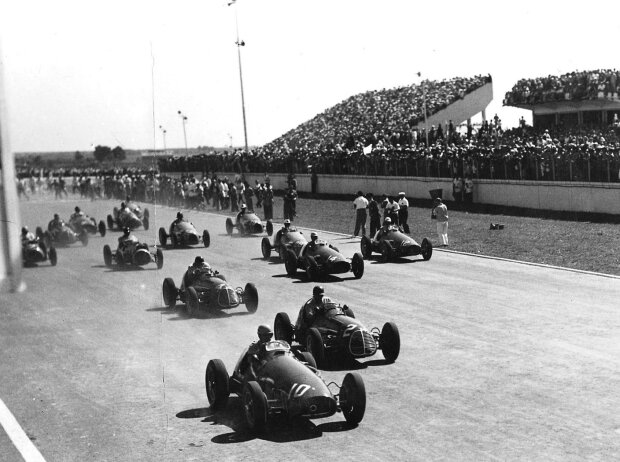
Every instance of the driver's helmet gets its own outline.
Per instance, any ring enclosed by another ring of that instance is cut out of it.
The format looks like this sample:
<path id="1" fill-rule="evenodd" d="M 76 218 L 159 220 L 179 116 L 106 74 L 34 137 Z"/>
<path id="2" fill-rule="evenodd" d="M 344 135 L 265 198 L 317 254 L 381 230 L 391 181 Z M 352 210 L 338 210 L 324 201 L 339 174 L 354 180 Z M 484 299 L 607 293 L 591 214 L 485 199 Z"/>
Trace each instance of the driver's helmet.
<path id="1" fill-rule="evenodd" d="M 128 227 L 124 227 L 123 230 L 124 236 L 127 237 L 130 235 L 130 228 Z"/>
<path id="2" fill-rule="evenodd" d="M 285 228 L 289 228 L 291 223 L 290 220 L 291 219 L 285 219 L 284 222 L 284 226 Z"/>
<path id="3" fill-rule="evenodd" d="M 262 324 L 258 326 L 258 328 L 257 333 L 260 341 L 263 342 L 267 342 L 271 340 L 273 336 L 273 332 L 270 326 L 265 324 Z"/>
<path id="4" fill-rule="evenodd" d="M 316 232 L 312 232 L 310 235 L 312 241 L 314 241 L 318 240 L 318 234 Z"/>
<path id="5" fill-rule="evenodd" d="M 124 209 L 126 207 L 126 203 L 125 202 L 121 202 L 121 209 Z"/>
<path id="6" fill-rule="evenodd" d="M 315 286 L 313 289 L 313 299 L 318 302 L 321 300 L 322 300 L 324 293 L 325 292 L 323 286 Z"/>
<path id="7" fill-rule="evenodd" d="M 177 215 L 176 216 L 178 220 L 183 220 L 184 217 L 182 212 L 177 212 Z"/>
<path id="8" fill-rule="evenodd" d="M 201 256 L 196 256 L 193 265 L 194 268 L 205 268 L 210 269 L 210 268 L 209 264 L 205 262 L 204 258 Z"/>
<path id="9" fill-rule="evenodd" d="M 59 220 L 59 215 L 58 214 L 54 214 L 54 220 Z"/>
<path id="10" fill-rule="evenodd" d="M 384 225 L 389 225 L 387 226 L 391 225 L 392 221 L 390 217 L 387 217 L 384 221 Z"/>
<path id="11" fill-rule="evenodd" d="M 26 235 L 28 232 L 28 228 L 27 226 L 23 226 L 21 232 L 22 232 L 22 236 L 26 236 Z"/>
<path id="12" fill-rule="evenodd" d="M 241 204 L 240 210 L 243 211 L 245 211 L 247 207 L 246 204 Z"/>
<path id="13" fill-rule="evenodd" d="M 76 214 L 79 214 L 81 211 L 79 207 L 77 205 L 74 210 Z"/>

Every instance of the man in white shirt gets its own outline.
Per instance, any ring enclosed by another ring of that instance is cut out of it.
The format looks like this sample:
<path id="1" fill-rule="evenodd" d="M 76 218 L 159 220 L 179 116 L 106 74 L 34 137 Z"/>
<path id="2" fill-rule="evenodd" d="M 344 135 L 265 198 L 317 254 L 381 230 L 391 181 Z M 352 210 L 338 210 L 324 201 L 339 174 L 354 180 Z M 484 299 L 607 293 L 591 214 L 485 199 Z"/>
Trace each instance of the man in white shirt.
<path id="1" fill-rule="evenodd" d="M 356 221 L 355 225 L 354 236 L 357 236 L 361 227 L 362 235 L 366 235 L 366 224 L 368 201 L 363 195 L 362 191 L 358 191 L 357 196 L 353 202 L 353 206 L 356 211 Z"/>
<path id="2" fill-rule="evenodd" d="M 402 227 L 405 233 L 409 234 L 410 230 L 409 231 L 409 226 L 407 222 L 408 218 L 408 212 L 409 202 L 405 196 L 405 192 L 400 192 L 399 195 L 398 205 L 399 207 L 399 223 Z"/>

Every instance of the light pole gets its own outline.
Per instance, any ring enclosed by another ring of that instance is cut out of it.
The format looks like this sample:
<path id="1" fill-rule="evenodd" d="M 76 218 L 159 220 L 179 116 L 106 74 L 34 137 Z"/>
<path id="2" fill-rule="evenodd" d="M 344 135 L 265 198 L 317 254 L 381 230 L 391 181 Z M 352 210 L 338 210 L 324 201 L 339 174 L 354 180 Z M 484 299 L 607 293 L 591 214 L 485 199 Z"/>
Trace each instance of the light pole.
<path id="1" fill-rule="evenodd" d="M 427 148 L 429 145 L 428 131 L 427 112 L 426 101 L 427 97 L 426 92 L 426 84 L 422 81 L 421 81 L 423 88 L 423 108 L 424 114 L 425 130 L 426 142 Z M 418 77 L 421 77 L 421 73 L 419 72 L 417 73 Z"/>
<path id="2" fill-rule="evenodd" d="M 237 12 L 235 9 L 235 13 L 236 33 L 237 39 L 235 43 L 237 46 L 239 71 L 241 92 L 242 110 L 244 130 L 245 152 L 248 153 L 247 129 L 245 109 L 244 94 L 242 71 L 241 59 L 240 48 L 245 46 L 245 42 L 239 39 L 239 33 Z M 228 3 L 228 6 L 234 5 L 237 1 L 235 0 Z"/>
<path id="3" fill-rule="evenodd" d="M 178 111 L 178 115 L 180 116 L 182 123 L 184 137 L 185 151 L 187 157 L 188 155 L 187 137 L 186 134 L 186 122 L 188 118 L 179 110 Z"/>
<path id="4" fill-rule="evenodd" d="M 159 127 L 162 133 L 163 140 L 163 144 L 164 152 L 165 153 L 167 148 L 166 147 L 166 134 L 167 132 L 165 128 L 164 130 L 164 127 L 160 125 Z"/>

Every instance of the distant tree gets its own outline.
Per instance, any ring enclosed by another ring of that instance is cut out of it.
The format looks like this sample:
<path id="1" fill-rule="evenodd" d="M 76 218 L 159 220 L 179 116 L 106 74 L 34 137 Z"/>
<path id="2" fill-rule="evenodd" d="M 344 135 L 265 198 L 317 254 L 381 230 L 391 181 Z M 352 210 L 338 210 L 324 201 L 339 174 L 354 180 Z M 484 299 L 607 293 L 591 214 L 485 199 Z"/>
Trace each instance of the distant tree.
<path id="1" fill-rule="evenodd" d="M 79 151 L 76 151 L 74 156 L 75 160 L 79 162 L 80 161 L 84 159 L 84 155 Z"/>
<path id="2" fill-rule="evenodd" d="M 102 162 L 113 159 L 112 158 L 112 151 L 110 147 L 106 146 L 97 145 L 95 148 L 94 152 L 94 156 L 97 161 L 101 163 Z"/>
<path id="3" fill-rule="evenodd" d="M 116 160 L 122 161 L 126 158 L 126 154 L 123 148 L 119 146 L 116 146 L 112 151 L 113 158 Z"/>

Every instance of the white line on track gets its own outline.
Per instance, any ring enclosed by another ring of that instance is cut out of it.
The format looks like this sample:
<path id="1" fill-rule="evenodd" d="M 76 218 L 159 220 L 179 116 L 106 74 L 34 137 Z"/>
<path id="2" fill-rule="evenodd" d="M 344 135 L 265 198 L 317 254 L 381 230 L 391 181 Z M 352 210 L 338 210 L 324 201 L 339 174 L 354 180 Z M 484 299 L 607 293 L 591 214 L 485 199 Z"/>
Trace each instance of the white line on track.
<path id="1" fill-rule="evenodd" d="M 16 448 L 20 453 L 26 462 L 45 462 L 45 460 L 41 454 L 32 442 L 3 401 L 0 398 L 0 424 L 4 429 Z"/>

